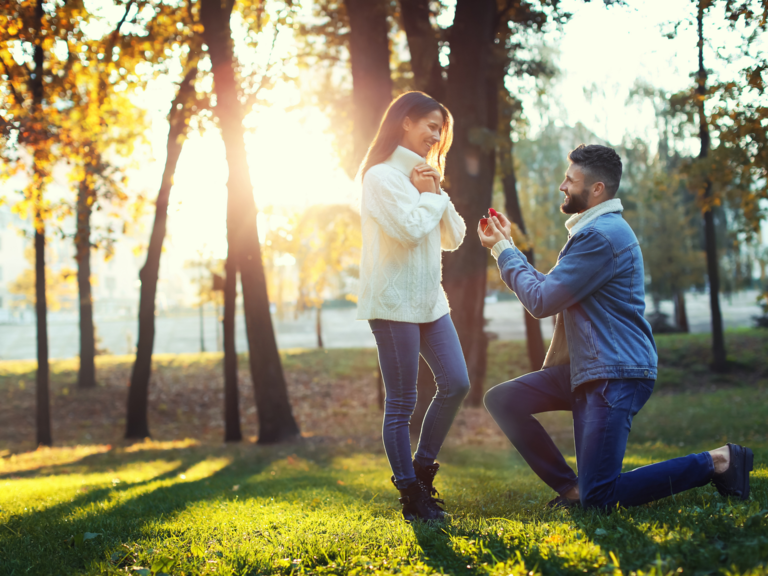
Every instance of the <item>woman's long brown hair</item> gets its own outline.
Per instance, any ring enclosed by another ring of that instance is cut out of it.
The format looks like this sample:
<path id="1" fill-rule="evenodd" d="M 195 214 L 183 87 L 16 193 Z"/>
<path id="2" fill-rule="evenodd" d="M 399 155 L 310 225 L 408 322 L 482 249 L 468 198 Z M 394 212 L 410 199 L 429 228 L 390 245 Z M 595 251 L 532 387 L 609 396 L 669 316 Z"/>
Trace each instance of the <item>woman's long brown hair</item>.
<path id="1" fill-rule="evenodd" d="M 453 137 L 453 119 L 451 114 L 445 106 L 423 92 L 411 91 L 403 94 L 394 99 L 385 112 L 378 131 L 369 148 L 359 170 L 362 179 L 371 167 L 381 163 L 390 157 L 402 140 L 404 132 L 403 123 L 406 117 L 416 122 L 428 114 L 436 110 L 440 111 L 443 117 L 440 139 L 430 150 L 425 161 L 439 171 L 442 177 L 444 173 L 446 156 L 451 145 Z"/>

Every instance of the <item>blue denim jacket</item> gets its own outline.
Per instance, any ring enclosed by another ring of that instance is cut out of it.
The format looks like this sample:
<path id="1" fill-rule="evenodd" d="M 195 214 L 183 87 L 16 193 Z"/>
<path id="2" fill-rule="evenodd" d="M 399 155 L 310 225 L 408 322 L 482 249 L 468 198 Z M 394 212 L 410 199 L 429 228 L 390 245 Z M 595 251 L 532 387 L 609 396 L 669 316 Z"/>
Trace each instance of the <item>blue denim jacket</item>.
<path id="1" fill-rule="evenodd" d="M 530 265 L 524 255 L 515 247 L 505 249 L 497 258 L 502 280 L 513 290 L 526 309 L 537 319 L 561 313 L 570 357 L 571 384 L 572 388 L 589 381 L 600 379 L 636 378 L 655 379 L 657 375 L 657 352 L 650 325 L 645 318 L 644 269 L 641 249 L 634 233 L 618 211 L 598 216 L 571 236 L 560 253 L 557 264 L 548 274 L 543 274 Z M 558 338 L 553 337 L 553 347 Z"/>

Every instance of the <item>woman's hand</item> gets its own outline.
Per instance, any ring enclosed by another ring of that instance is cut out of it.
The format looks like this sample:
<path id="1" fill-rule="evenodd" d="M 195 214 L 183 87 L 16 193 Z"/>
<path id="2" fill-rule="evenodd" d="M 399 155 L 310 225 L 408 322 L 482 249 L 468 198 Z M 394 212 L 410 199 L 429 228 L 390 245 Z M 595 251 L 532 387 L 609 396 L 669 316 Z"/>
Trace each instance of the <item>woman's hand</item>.
<path id="1" fill-rule="evenodd" d="M 495 215 L 493 217 L 486 219 L 486 224 L 484 228 L 482 221 L 478 222 L 478 235 L 483 246 L 490 249 L 497 243 L 502 240 L 511 240 L 503 233 L 499 220 Z"/>
<path id="2" fill-rule="evenodd" d="M 440 194 L 440 173 L 430 165 L 425 163 L 419 165 L 414 168 L 411 174 L 411 181 L 420 193 L 428 192 Z"/>

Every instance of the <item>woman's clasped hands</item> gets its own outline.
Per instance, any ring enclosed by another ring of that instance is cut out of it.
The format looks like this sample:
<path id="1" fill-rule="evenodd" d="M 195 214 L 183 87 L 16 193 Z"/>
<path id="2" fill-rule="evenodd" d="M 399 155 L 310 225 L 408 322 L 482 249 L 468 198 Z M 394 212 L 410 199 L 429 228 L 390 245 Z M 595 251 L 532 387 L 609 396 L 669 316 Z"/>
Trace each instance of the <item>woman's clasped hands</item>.
<path id="1" fill-rule="evenodd" d="M 411 182 L 417 189 L 421 193 L 431 193 L 440 194 L 440 185 L 441 175 L 436 169 L 428 164 L 424 163 L 416 166 L 412 171 L 410 178 Z"/>

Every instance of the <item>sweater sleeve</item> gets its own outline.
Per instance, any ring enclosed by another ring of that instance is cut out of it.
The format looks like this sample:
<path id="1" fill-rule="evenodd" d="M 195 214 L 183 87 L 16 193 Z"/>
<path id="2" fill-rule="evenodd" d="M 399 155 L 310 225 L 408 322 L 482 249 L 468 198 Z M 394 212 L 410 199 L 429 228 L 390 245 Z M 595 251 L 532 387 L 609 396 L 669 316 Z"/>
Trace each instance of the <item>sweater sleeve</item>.
<path id="1" fill-rule="evenodd" d="M 508 248 L 501 253 L 497 262 L 503 280 L 515 293 L 525 308 L 536 318 L 548 317 L 558 313 L 582 300 L 597 290 L 613 277 L 615 265 L 611 246 L 603 236 L 597 233 L 579 235 L 566 255 L 562 257 L 551 271 L 542 278 L 533 272 L 523 254 L 516 247 Z"/>
<path id="2" fill-rule="evenodd" d="M 456 250 L 462 243 L 466 233 L 466 225 L 463 219 L 458 213 L 450 199 L 440 221 L 441 243 L 442 250 L 451 251 Z M 442 195 L 447 196 L 446 192 L 442 190 Z"/>
<path id="3" fill-rule="evenodd" d="M 439 224 L 450 201 L 446 194 L 420 193 L 417 199 L 400 178 L 371 170 L 365 176 L 363 186 L 363 195 L 371 216 L 387 235 L 410 248 L 415 246 Z"/>

